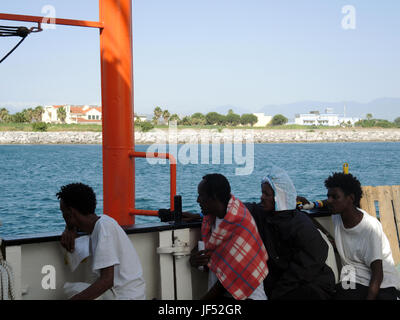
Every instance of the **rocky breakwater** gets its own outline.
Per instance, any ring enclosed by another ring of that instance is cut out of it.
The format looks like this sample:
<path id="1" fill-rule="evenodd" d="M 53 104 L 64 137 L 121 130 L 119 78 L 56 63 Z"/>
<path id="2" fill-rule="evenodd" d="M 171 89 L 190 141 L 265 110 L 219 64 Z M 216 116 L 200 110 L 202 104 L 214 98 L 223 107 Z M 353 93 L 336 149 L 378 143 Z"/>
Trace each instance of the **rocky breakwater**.
<path id="1" fill-rule="evenodd" d="M 251 130 L 235 129 L 236 130 L 225 129 L 220 131 L 203 129 L 199 130 L 187 129 L 177 131 L 159 130 L 153 130 L 149 132 L 139 132 L 135 133 L 135 141 L 139 144 L 148 144 L 169 142 L 182 143 L 219 143 L 230 142 L 245 143 L 249 142 L 260 143 L 300 143 L 323 142 L 400 142 L 400 129 L 315 129 L 305 130 L 295 129 L 291 130 L 279 129 L 255 129 Z"/>
<path id="2" fill-rule="evenodd" d="M 0 132 L 0 144 L 102 144 L 102 132 L 33 132 L 11 131 L 7 132 Z"/>
<path id="3" fill-rule="evenodd" d="M 255 129 L 251 130 L 237 129 L 233 130 L 229 129 L 218 130 L 214 129 L 210 130 L 206 129 L 181 129 L 177 130 L 159 129 L 154 129 L 148 132 L 135 132 L 135 144 L 174 143 L 222 143 L 226 142 L 247 143 L 294 143 L 331 142 L 400 142 L 400 129 L 351 129 L 311 129 L 307 130 L 299 129 Z M 102 144 L 102 132 L 13 132 L 0 132 L 0 144 Z"/>

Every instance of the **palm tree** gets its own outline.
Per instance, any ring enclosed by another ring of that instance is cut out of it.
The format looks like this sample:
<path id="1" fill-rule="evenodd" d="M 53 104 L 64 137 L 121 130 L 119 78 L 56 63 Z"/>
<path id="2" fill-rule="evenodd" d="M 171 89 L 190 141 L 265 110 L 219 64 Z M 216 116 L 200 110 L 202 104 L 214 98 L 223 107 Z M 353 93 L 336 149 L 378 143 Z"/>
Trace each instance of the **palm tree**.
<path id="1" fill-rule="evenodd" d="M 44 110 L 42 106 L 37 106 L 33 111 L 33 120 L 36 122 L 41 122 L 42 118 L 42 114 L 44 113 Z"/>
<path id="2" fill-rule="evenodd" d="M 178 121 L 176 122 L 180 121 L 180 119 L 178 115 L 176 114 L 172 114 L 169 119 L 171 121 Z"/>
<path id="3" fill-rule="evenodd" d="M 164 110 L 162 114 L 162 116 L 164 120 L 165 123 L 168 124 L 171 114 L 170 113 L 168 110 Z"/>
<path id="4" fill-rule="evenodd" d="M 57 109 L 57 115 L 58 119 L 62 122 L 60 123 L 65 123 L 66 115 L 66 111 L 64 107 L 61 107 Z"/>
<path id="5" fill-rule="evenodd" d="M 23 122 L 28 122 L 28 123 L 32 122 L 33 116 L 33 109 L 31 108 L 27 108 L 29 109 L 23 109 L 22 114 L 24 115 L 25 121 Z"/>
<path id="6" fill-rule="evenodd" d="M 10 117 L 9 112 L 6 108 L 1 108 L 0 111 L 0 122 L 6 122 L 8 121 Z"/>
<path id="7" fill-rule="evenodd" d="M 154 124 L 157 124 L 159 120 L 159 119 L 162 115 L 163 113 L 162 109 L 158 106 L 157 105 L 153 112 L 154 113 L 153 120 Z"/>

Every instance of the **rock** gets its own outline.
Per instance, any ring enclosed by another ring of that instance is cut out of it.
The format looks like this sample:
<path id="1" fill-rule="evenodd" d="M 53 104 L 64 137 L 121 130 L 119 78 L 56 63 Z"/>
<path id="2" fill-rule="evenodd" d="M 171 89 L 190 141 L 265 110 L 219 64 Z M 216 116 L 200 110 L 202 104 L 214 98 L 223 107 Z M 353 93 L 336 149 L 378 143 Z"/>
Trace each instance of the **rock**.
<path id="1" fill-rule="evenodd" d="M 184 129 L 176 131 L 165 129 L 154 129 L 148 132 L 135 132 L 135 140 L 136 144 L 163 144 L 168 142 L 181 144 L 186 143 L 233 143 L 276 143 L 296 143 L 319 142 L 341 142 L 374 141 L 379 142 L 400 141 L 400 129 L 385 129 L 317 129 L 311 130 L 301 129 L 297 130 L 267 129 L 256 129 L 252 130 L 236 129 L 224 129 L 221 131 L 214 129 Z M 8 132 L 4 131 L 0 133 L 0 144 L 102 144 L 102 132 L 22 132 L 14 131 Z"/>

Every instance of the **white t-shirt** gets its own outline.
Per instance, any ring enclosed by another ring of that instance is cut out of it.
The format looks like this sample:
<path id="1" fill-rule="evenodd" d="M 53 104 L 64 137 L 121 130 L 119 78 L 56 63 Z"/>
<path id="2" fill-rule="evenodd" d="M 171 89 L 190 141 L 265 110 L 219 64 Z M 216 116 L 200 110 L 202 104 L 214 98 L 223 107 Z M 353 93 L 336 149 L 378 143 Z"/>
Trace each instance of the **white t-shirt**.
<path id="1" fill-rule="evenodd" d="M 142 267 L 139 258 L 135 249 L 125 232 L 114 219 L 106 215 L 102 215 L 97 221 L 90 237 L 90 250 L 93 260 L 92 270 L 99 276 L 100 270 L 107 267 L 114 266 L 114 280 L 113 289 L 116 295 L 116 299 L 130 300 L 128 299 L 145 300 L 145 284 L 143 276 Z"/>
<path id="2" fill-rule="evenodd" d="M 362 209 L 356 208 L 363 213 L 362 220 L 355 226 L 351 228 L 345 228 L 340 214 L 332 215 L 332 220 L 334 227 L 336 246 L 340 255 L 343 266 L 348 266 L 355 271 L 355 282 L 369 287 L 371 276 L 371 270 L 370 266 L 373 261 L 378 260 L 382 260 L 383 272 L 384 276 L 382 281 L 381 288 L 393 287 L 400 288 L 400 275 L 395 266 L 389 242 L 383 231 L 382 226 L 378 219 L 370 215 Z M 353 276 L 349 275 L 345 278 L 348 282 Z M 341 281 L 344 275 L 345 274 L 341 274 Z"/>
<path id="3" fill-rule="evenodd" d="M 248 298 L 248 299 L 257 300 L 267 300 L 267 297 L 264 290 L 263 280 L 261 283 L 253 292 Z M 209 272 L 208 279 L 208 290 L 210 290 L 215 284 L 218 280 L 218 279 L 215 273 L 210 270 Z M 212 232 L 214 231 L 223 220 L 217 217 L 216 218 L 215 224 L 216 225 L 212 226 Z"/>

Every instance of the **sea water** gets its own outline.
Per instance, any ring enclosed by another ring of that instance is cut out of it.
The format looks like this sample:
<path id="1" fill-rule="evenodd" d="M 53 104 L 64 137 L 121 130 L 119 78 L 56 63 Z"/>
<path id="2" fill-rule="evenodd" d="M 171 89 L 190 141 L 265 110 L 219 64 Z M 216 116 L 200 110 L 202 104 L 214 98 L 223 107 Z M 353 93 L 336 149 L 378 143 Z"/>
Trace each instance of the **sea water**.
<path id="1" fill-rule="evenodd" d="M 182 195 L 183 211 L 199 212 L 197 201 L 197 185 L 205 174 L 217 172 L 225 175 L 231 183 L 232 193 L 244 202 L 251 201 L 259 201 L 261 193 L 260 182 L 270 166 L 274 164 L 285 169 L 292 179 L 299 195 L 304 196 L 311 200 L 325 199 L 326 195 L 324 180 L 333 172 L 342 171 L 343 162 L 349 163 L 350 172 L 360 179 L 361 185 L 400 185 L 400 143 L 391 142 L 387 143 L 332 143 L 254 144 L 254 152 L 251 156 L 252 168 L 251 174 L 237 176 L 237 168 L 244 167 L 233 159 L 225 159 L 222 144 L 219 161 L 211 161 L 213 156 L 211 146 L 209 154 L 210 161 L 201 161 L 201 147 L 198 145 L 198 161 L 181 161 L 178 156 L 177 171 L 177 194 Z M 103 214 L 102 163 L 102 150 L 100 145 L 1 145 L 0 151 L 0 236 L 24 235 L 51 232 L 62 232 L 65 226 L 56 196 L 61 186 L 73 182 L 82 182 L 92 186 L 97 195 L 97 214 Z M 145 159 L 139 158 L 135 160 L 136 176 L 136 208 L 141 209 L 157 210 L 161 208 L 169 208 L 169 164 L 151 164 Z M 138 216 L 135 220 L 137 224 L 159 221 L 157 217 Z M 138 145 L 136 151 L 146 151 L 149 146 Z M 246 149 L 244 145 L 242 156 L 246 157 Z M 183 147 L 179 145 L 178 150 Z"/>

